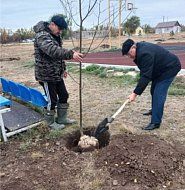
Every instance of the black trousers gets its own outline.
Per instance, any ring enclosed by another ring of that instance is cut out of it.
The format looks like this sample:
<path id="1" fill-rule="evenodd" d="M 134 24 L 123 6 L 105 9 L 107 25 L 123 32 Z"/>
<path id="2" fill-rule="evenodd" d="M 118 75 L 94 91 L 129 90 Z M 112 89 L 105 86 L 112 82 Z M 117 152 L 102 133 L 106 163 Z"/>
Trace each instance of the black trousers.
<path id="1" fill-rule="evenodd" d="M 48 100 L 47 110 L 54 110 L 58 102 L 59 103 L 67 103 L 68 97 L 69 99 L 69 95 L 68 93 L 63 79 L 60 80 L 62 81 L 50 82 L 39 82 L 42 87 L 43 87 Z"/>

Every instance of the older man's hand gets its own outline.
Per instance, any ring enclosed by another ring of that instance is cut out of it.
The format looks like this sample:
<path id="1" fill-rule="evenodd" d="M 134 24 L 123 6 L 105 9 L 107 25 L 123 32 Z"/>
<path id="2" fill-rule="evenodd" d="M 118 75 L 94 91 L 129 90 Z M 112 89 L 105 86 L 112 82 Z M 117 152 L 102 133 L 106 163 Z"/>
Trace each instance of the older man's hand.
<path id="1" fill-rule="evenodd" d="M 131 93 L 128 97 L 130 101 L 130 102 L 135 101 L 135 100 L 137 96 L 137 93 L 136 95 L 133 91 L 133 93 Z"/>
<path id="2" fill-rule="evenodd" d="M 83 59 L 83 54 L 78 52 L 74 51 L 73 58 L 76 62 L 77 61 L 81 62 Z"/>

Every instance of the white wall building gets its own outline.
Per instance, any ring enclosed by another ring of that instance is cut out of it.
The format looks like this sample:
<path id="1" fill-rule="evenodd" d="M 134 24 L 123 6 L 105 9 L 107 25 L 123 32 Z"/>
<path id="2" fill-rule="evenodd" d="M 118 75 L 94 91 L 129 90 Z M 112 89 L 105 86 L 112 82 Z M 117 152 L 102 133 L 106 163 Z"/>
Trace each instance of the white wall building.
<path id="1" fill-rule="evenodd" d="M 169 33 L 173 31 L 175 33 L 179 33 L 181 30 L 181 26 L 178 21 L 172 21 L 168 22 L 164 22 L 158 23 L 156 27 L 155 28 L 155 33 L 158 34 Z"/>
<path id="2" fill-rule="evenodd" d="M 85 39 L 92 39 L 96 31 L 96 36 L 94 37 L 98 38 L 102 38 L 108 36 L 109 33 L 108 30 L 96 30 L 98 31 L 92 30 L 85 30 L 87 31 L 82 31 L 82 38 Z M 79 31 L 74 31 L 72 34 L 73 37 L 77 39 L 79 39 L 80 33 L 79 35 Z"/>

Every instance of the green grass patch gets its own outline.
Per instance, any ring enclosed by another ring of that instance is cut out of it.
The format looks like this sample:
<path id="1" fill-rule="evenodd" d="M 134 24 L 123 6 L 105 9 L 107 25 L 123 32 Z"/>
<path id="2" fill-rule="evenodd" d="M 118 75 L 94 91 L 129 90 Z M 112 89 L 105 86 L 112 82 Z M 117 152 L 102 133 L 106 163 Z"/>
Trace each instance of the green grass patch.
<path id="1" fill-rule="evenodd" d="M 84 73 L 92 74 L 96 75 L 100 75 L 101 77 L 105 76 L 106 77 L 105 73 L 106 69 L 103 67 L 96 65 L 92 65 L 94 64 L 87 66 L 86 68 L 81 71 Z"/>
<path id="2" fill-rule="evenodd" d="M 130 71 L 135 71 L 135 69 L 133 68 L 125 68 L 127 69 L 123 68 L 112 67 L 108 67 L 108 69 L 112 69 L 116 72 L 120 72 L 127 73 Z"/>
<path id="3" fill-rule="evenodd" d="M 131 71 L 135 71 L 136 70 L 132 68 L 128 69 L 112 67 L 104 67 L 97 65 L 93 64 L 88 66 L 83 69 L 82 70 L 83 75 L 91 75 L 98 76 L 101 80 L 101 77 L 104 81 L 105 82 L 111 85 L 125 86 L 126 85 L 136 85 L 140 77 L 138 72 L 136 76 L 127 75 L 127 73 Z M 71 73 L 75 73 L 78 74 L 79 72 L 79 66 L 75 64 L 71 63 L 67 63 L 67 67 L 70 72 L 71 70 Z M 124 74 L 121 76 L 116 76 L 115 74 L 116 72 L 120 72 Z"/>
<path id="4" fill-rule="evenodd" d="M 169 89 L 168 95 L 169 93 L 169 95 L 180 96 L 185 96 L 185 78 L 183 77 L 176 77 L 176 78 L 173 82 Z"/>
<path id="5" fill-rule="evenodd" d="M 91 65 L 87 66 L 84 70 L 83 68 L 83 73 L 91 74 L 93 75 L 97 75 L 101 78 L 108 78 L 106 77 L 116 79 L 116 81 L 113 82 L 116 82 L 117 80 L 118 85 L 120 83 L 129 84 L 127 85 L 134 84 L 138 81 L 139 77 L 139 74 L 136 75 L 136 77 L 134 77 L 130 75 L 125 75 L 130 71 L 134 71 L 134 69 L 130 68 L 132 69 L 126 69 L 111 67 L 104 67 L 96 65 Z M 121 72 L 124 74 L 121 76 L 115 76 L 112 74 L 111 73 L 111 77 L 107 77 L 109 76 L 109 71 L 111 71 L 113 73 L 117 72 Z"/>

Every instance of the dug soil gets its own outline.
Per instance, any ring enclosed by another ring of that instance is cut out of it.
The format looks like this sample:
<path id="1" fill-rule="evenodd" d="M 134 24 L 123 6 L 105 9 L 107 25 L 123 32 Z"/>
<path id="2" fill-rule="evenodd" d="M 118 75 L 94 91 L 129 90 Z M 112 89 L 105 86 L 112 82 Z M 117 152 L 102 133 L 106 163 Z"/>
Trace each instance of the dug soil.
<path id="1" fill-rule="evenodd" d="M 34 141 L 25 149 L 20 148 L 20 141 L 16 141 L 5 144 L 1 144 L 1 190 L 73 190 L 82 189 L 123 190 L 168 189 L 173 190 L 179 189 L 183 190 L 185 186 L 185 165 L 185 152 L 184 147 L 178 144 L 172 145 L 154 136 L 144 135 L 136 135 L 129 133 L 125 133 L 111 137 L 109 145 L 100 149 L 90 152 L 84 152 L 80 153 L 72 150 L 67 145 L 68 141 L 64 138 L 60 138 L 53 140 L 42 140 L 35 142 Z"/>

